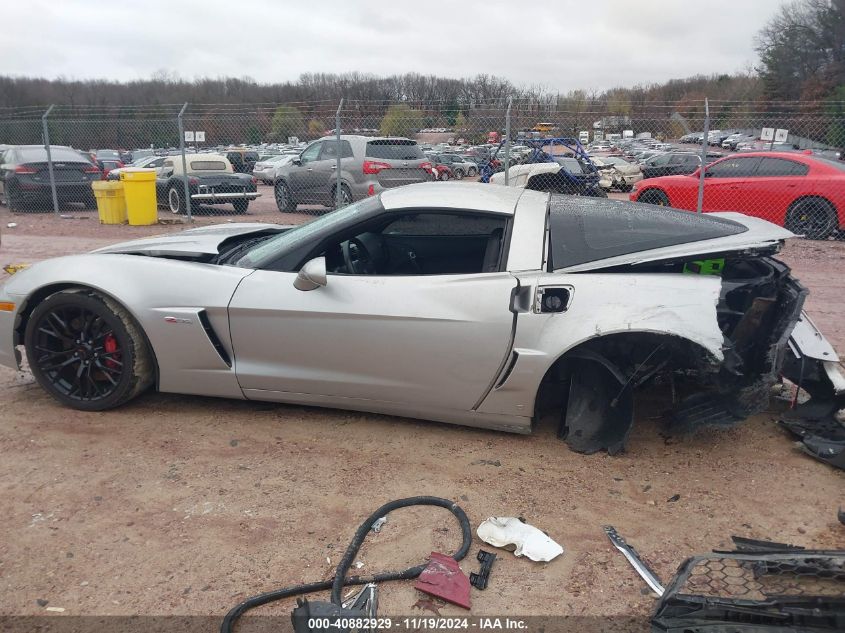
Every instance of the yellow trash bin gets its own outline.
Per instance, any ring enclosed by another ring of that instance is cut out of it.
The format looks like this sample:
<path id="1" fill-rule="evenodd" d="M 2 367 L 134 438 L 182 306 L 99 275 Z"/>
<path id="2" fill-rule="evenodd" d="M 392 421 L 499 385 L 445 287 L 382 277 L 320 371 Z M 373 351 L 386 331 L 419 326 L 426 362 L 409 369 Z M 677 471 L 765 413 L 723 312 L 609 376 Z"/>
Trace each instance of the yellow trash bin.
<path id="1" fill-rule="evenodd" d="M 129 225 L 149 225 L 157 223 L 156 174 L 155 170 L 147 169 L 135 169 L 129 168 L 120 170 L 120 180 L 125 192 L 128 221 Z"/>
<path id="2" fill-rule="evenodd" d="M 124 194 L 124 188 L 122 183 L 113 181 L 96 181 L 91 183 L 96 200 L 99 218 L 102 224 L 122 224 L 127 222 L 127 212 Z"/>

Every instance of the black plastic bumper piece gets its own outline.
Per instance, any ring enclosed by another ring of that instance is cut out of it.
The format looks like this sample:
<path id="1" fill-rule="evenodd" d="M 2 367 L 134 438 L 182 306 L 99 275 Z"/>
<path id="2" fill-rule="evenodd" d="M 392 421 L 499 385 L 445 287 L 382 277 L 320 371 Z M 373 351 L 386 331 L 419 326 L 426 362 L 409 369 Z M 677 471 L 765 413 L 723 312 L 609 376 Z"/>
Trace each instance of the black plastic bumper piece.
<path id="1" fill-rule="evenodd" d="M 481 563 L 481 567 L 478 573 L 470 572 L 470 584 L 480 590 L 484 590 L 488 585 L 489 577 L 493 564 L 497 557 L 495 553 L 488 552 L 480 549 L 477 555 L 477 560 Z"/>

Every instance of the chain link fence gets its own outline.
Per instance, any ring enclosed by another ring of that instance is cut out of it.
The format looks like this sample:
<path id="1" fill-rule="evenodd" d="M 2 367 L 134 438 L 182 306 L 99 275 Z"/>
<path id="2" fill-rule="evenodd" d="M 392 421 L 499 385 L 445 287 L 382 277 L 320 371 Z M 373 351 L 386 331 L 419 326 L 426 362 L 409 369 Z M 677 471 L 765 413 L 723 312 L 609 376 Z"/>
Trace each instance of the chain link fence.
<path id="1" fill-rule="evenodd" d="M 129 166 L 155 171 L 159 218 L 178 214 L 240 216 L 243 221 L 299 222 L 393 187 L 431 180 L 471 180 L 568 194 L 628 199 L 692 211 L 735 211 L 762 218 L 812 238 L 834 237 L 845 224 L 845 108 L 838 104 L 688 100 L 676 103 L 617 103 L 557 99 L 542 103 L 513 100 L 465 104 L 357 101 L 238 105 L 183 104 L 150 106 L 57 106 L 0 109 L 0 151 L 2 155 L 0 199 L 13 213 L 52 212 L 59 214 L 96 209 L 91 182 L 117 178 Z"/>

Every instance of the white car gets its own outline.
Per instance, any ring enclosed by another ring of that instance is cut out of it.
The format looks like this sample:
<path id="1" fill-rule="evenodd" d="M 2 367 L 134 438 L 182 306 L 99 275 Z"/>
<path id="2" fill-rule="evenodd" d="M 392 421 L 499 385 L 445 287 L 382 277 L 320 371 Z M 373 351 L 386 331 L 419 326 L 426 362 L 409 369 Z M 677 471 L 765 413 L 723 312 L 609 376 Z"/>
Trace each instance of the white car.
<path id="1" fill-rule="evenodd" d="M 287 165 L 291 163 L 293 159 L 299 155 L 299 153 L 292 153 L 290 154 L 283 154 L 267 157 L 260 161 L 255 163 L 252 172 L 253 177 L 267 185 L 272 185 L 276 177 L 276 172 L 278 168 Z"/>
<path id="2" fill-rule="evenodd" d="M 639 165 L 627 161 L 619 157 L 606 156 L 608 157 L 591 157 L 592 162 L 599 168 L 600 178 L 599 184 L 603 189 L 608 190 L 615 188 L 625 192 L 630 191 L 633 185 L 637 183 L 643 179 L 643 174 Z"/>

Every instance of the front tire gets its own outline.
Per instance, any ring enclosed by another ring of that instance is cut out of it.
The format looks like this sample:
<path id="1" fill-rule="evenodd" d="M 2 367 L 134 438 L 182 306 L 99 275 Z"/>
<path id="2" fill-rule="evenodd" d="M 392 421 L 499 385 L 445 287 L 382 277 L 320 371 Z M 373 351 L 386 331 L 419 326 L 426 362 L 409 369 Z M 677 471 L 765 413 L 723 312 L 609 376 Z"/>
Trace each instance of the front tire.
<path id="1" fill-rule="evenodd" d="M 838 228 L 838 221 L 836 211 L 828 201 L 817 198 L 808 198 L 795 203 L 786 216 L 785 228 L 797 234 L 813 240 L 825 240 Z"/>
<path id="2" fill-rule="evenodd" d="M 297 206 L 289 187 L 285 182 L 280 180 L 274 186 L 274 195 L 277 206 L 280 212 L 285 213 L 291 213 L 295 211 Z"/>
<path id="3" fill-rule="evenodd" d="M 458 169 L 454 171 L 454 179 L 459 180 L 463 179 L 464 175 L 462 170 Z"/>
<path id="4" fill-rule="evenodd" d="M 439 175 L 439 180 L 444 182 L 449 180 L 449 173 L 445 171 Z"/>
<path id="5" fill-rule="evenodd" d="M 28 319 L 24 339 L 27 357 L 33 375 L 44 390 L 63 405 L 86 411 L 101 411 L 119 406 L 146 390 L 154 381 L 154 363 L 149 347 L 140 327 L 125 308 L 109 298 L 81 290 L 57 292 L 37 305 Z"/>
<path id="6" fill-rule="evenodd" d="M 237 214 L 246 214 L 247 212 L 250 201 L 248 200 L 236 200 L 232 202 L 234 209 Z"/>
<path id="7" fill-rule="evenodd" d="M 645 191 L 639 196 L 637 201 L 639 202 L 661 206 L 670 206 L 669 199 L 663 191 L 654 189 Z"/>

